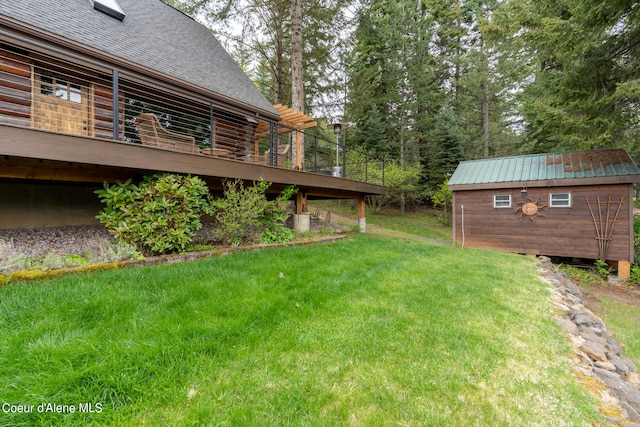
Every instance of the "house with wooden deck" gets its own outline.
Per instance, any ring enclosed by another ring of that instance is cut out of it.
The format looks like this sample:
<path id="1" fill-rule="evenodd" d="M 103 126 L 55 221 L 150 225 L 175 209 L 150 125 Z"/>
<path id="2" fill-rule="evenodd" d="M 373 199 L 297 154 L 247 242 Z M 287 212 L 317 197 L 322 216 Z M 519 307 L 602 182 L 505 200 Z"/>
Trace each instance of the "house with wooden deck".
<path id="1" fill-rule="evenodd" d="M 449 187 L 453 194 L 453 240 L 463 247 L 492 249 L 527 254 L 609 261 L 617 266 L 619 276 L 628 279 L 634 256 L 633 201 L 633 184 L 640 181 L 640 171 L 628 154 L 622 149 L 600 149 L 595 150 L 561 153 L 538 154 L 461 162 L 449 180 Z"/>
<path id="2" fill-rule="evenodd" d="M 86 224 L 95 222 L 95 214 L 102 207 L 93 191 L 105 181 L 137 179 L 148 173 L 163 172 L 198 175 L 215 191 L 221 189 L 223 179 L 239 179 L 249 182 L 262 179 L 273 183 L 272 190 L 277 192 L 287 185 L 297 186 L 296 209 L 299 214 L 305 212 L 307 198 L 346 198 L 360 200 L 360 216 L 364 219 L 364 197 L 385 192 L 382 185 L 332 176 L 322 172 L 331 168 L 290 158 L 290 144 L 300 138 L 283 139 L 284 134 L 297 135 L 316 126 L 312 118 L 281 105 L 272 105 L 237 65 L 206 27 L 159 0 L 59 0 L 54 4 L 47 0 L 4 1 L 0 7 L 0 228 Z M 316 159 L 323 148 L 304 150 Z"/>

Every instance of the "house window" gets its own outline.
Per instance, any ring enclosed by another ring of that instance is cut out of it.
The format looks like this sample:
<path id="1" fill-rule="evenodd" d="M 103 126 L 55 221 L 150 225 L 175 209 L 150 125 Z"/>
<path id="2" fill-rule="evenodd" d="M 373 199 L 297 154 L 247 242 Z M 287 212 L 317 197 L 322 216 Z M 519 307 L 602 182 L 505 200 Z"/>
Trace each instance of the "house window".
<path id="1" fill-rule="evenodd" d="M 550 193 L 549 204 L 550 207 L 571 207 L 571 194 L 567 192 L 563 193 Z"/>
<path id="2" fill-rule="evenodd" d="M 40 81 L 40 93 L 44 95 L 58 98 L 58 99 L 70 101 L 76 103 L 82 103 L 82 87 L 77 84 L 71 83 L 65 80 L 62 80 L 47 76 L 41 76 Z"/>
<path id="3" fill-rule="evenodd" d="M 511 206 L 511 195 L 494 195 L 494 208 L 510 208 Z"/>

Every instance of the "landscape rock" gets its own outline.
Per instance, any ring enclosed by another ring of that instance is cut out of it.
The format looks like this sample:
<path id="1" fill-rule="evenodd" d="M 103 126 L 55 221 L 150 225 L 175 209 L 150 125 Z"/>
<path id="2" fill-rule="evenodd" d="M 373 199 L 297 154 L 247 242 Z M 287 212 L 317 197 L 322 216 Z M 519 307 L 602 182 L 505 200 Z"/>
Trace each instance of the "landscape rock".
<path id="1" fill-rule="evenodd" d="M 596 361 L 594 364 L 597 368 L 604 369 L 608 371 L 615 372 L 617 369 L 615 365 L 613 363 L 609 362 Z"/>
<path id="2" fill-rule="evenodd" d="M 580 346 L 580 350 L 587 354 L 594 362 L 604 362 L 608 361 L 607 354 L 608 353 L 605 347 L 598 343 L 590 340 L 586 340 L 584 344 Z"/>
<path id="3" fill-rule="evenodd" d="M 576 312 L 575 310 L 570 314 L 572 322 L 574 323 L 578 326 L 585 326 L 583 325 L 589 326 L 594 325 L 594 322 L 592 316 L 584 312 Z"/>
<path id="4" fill-rule="evenodd" d="M 637 368 L 632 361 L 624 357 L 619 343 L 611 336 L 602 320 L 583 305 L 582 293 L 577 286 L 552 264 L 549 258 L 540 256 L 538 266 L 541 279 L 554 287 L 552 291 L 557 323 L 573 344 L 576 354 L 574 361 L 576 370 L 601 381 L 608 389 L 598 397 L 605 403 L 612 399 L 622 410 L 624 420 L 610 419 L 610 424 L 640 426 L 640 377 L 637 373 Z"/>
<path id="5" fill-rule="evenodd" d="M 562 329 L 562 330 L 568 334 L 575 334 L 578 330 L 578 329 L 577 325 L 570 320 L 565 317 L 558 317 L 557 322 Z"/>

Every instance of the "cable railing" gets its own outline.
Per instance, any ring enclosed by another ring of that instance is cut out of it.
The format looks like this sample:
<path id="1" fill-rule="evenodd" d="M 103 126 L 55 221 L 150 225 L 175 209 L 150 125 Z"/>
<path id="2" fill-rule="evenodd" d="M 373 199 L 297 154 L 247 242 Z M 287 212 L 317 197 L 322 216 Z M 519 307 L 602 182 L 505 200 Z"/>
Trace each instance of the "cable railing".
<path id="1" fill-rule="evenodd" d="M 43 130 L 126 142 L 250 163 L 294 169 L 381 184 L 383 164 L 369 159 L 365 154 L 324 138 L 316 132 L 299 130 L 259 117 L 255 114 L 241 109 L 138 74 L 116 69 L 105 64 L 36 44 L 32 49 L 0 42 L 0 123 L 36 128 Z M 303 137 L 299 163 L 292 157 L 298 132 Z"/>

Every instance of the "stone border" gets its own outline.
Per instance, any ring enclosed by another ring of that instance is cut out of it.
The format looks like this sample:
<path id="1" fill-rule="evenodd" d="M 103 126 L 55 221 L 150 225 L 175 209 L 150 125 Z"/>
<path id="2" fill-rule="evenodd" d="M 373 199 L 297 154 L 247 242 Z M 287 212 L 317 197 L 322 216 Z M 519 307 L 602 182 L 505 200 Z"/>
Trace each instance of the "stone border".
<path id="1" fill-rule="evenodd" d="M 160 264 L 170 264 L 233 254 L 237 252 L 241 252 L 261 250 L 271 248 L 302 246 L 333 242 L 346 239 L 349 235 L 337 235 L 317 239 L 284 243 L 264 244 L 222 248 L 204 251 L 148 257 L 141 260 L 128 260 L 115 262 L 94 264 L 83 266 L 44 271 L 40 270 L 32 270 L 16 271 L 7 276 L 0 274 L 0 286 L 7 284 L 34 280 L 38 280 L 54 278 L 70 274 L 77 274 L 115 269 L 127 267 L 141 267 Z"/>
<path id="2" fill-rule="evenodd" d="M 545 283 L 553 285 L 552 292 L 555 311 L 555 319 L 573 346 L 575 353 L 573 363 L 577 379 L 596 397 L 604 403 L 598 410 L 606 416 L 609 423 L 616 425 L 630 425 L 640 427 L 640 377 L 634 362 L 623 356 L 619 343 L 612 337 L 602 320 L 584 305 L 583 295 L 578 286 L 552 264 L 549 258 L 541 256 L 537 265 L 540 277 Z"/>

